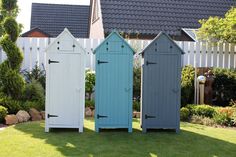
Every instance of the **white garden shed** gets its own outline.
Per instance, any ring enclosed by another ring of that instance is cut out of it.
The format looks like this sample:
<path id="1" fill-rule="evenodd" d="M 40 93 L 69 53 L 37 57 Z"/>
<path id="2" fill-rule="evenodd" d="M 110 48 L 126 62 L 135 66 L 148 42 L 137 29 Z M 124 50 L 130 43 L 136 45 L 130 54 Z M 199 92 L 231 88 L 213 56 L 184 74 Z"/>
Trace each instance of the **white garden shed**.
<path id="1" fill-rule="evenodd" d="M 47 47 L 46 52 L 47 65 L 46 66 L 46 113 L 45 117 L 46 121 L 45 132 L 49 132 L 49 128 L 78 128 L 79 132 L 83 132 L 84 111 L 85 89 L 85 57 L 86 53 L 85 51 L 76 40 L 69 31 L 65 28 L 63 32 Z"/>

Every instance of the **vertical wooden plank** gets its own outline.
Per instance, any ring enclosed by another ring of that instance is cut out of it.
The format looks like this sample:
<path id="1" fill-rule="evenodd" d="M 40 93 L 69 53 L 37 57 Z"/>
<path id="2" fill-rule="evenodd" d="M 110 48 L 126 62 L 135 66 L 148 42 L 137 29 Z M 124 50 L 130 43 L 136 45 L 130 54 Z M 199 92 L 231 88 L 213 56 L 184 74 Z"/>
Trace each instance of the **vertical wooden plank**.
<path id="1" fill-rule="evenodd" d="M 87 54 L 86 57 L 87 55 L 86 60 L 86 68 L 90 68 L 91 66 L 91 62 L 90 58 L 91 50 L 92 40 L 88 39 L 85 39 L 86 45 L 86 50 Z"/>
<path id="2" fill-rule="evenodd" d="M 201 42 L 196 42 L 196 46 L 194 47 L 196 47 L 195 52 L 195 67 L 200 67 L 201 66 L 200 63 L 200 56 L 201 58 L 200 53 Z"/>
<path id="3" fill-rule="evenodd" d="M 212 65 L 213 67 L 217 67 L 218 66 L 218 62 L 217 57 L 218 59 L 217 55 L 218 57 L 218 45 L 219 44 L 213 46 L 213 54 L 211 55 L 213 55 L 212 59 L 213 57 L 212 61 Z"/>
<path id="4" fill-rule="evenodd" d="M 196 42 L 190 42 L 189 47 L 189 60 L 188 64 L 191 65 L 195 66 L 195 46 Z"/>
<path id="5" fill-rule="evenodd" d="M 230 68 L 234 68 L 234 55 L 235 57 L 234 48 L 234 44 L 231 43 L 229 46 L 230 46 L 229 51 L 229 57 L 230 55 L 229 59 L 230 57 L 229 61 L 230 63 L 229 64 Z"/>
<path id="6" fill-rule="evenodd" d="M 190 42 L 185 42 L 183 41 L 181 42 L 183 46 L 183 50 L 185 53 L 186 54 L 182 55 L 183 57 L 183 59 L 182 64 L 183 62 L 182 66 L 188 65 L 189 53 L 189 46 L 188 48 L 189 44 L 188 43 Z"/>
<path id="7" fill-rule="evenodd" d="M 223 57 L 224 51 L 224 47 L 223 49 L 224 45 L 223 43 L 219 43 L 219 49 L 218 53 L 219 51 L 218 56 L 218 67 L 222 67 L 223 69 L 223 65 L 224 55 Z"/>
<path id="8" fill-rule="evenodd" d="M 225 51 L 224 56 L 224 68 L 230 68 L 229 63 L 229 44 L 227 43 L 225 43 L 225 47 L 224 47 L 225 49 L 224 53 Z"/>
<path id="9" fill-rule="evenodd" d="M 31 38 L 26 38 L 24 42 L 24 50 L 23 48 L 24 54 L 24 59 L 22 69 L 25 70 L 29 70 L 30 68 L 31 59 L 30 48 L 31 42 Z"/>
<path id="10" fill-rule="evenodd" d="M 206 65 L 207 59 L 207 50 L 206 45 L 207 47 L 206 43 L 207 44 L 206 42 L 202 42 L 201 49 L 201 67 L 207 67 L 207 63 Z"/>
<path id="11" fill-rule="evenodd" d="M 30 69 L 31 71 L 33 67 L 37 64 L 38 64 L 37 61 L 38 63 L 37 56 L 37 38 L 32 38 L 30 46 L 31 61 L 30 64 Z"/>
<path id="12" fill-rule="evenodd" d="M 212 62 L 212 48 L 209 42 L 207 42 L 206 45 L 206 52 L 207 50 L 206 58 L 207 56 L 206 61 L 206 65 L 207 67 L 211 67 L 212 65 L 211 66 Z"/>

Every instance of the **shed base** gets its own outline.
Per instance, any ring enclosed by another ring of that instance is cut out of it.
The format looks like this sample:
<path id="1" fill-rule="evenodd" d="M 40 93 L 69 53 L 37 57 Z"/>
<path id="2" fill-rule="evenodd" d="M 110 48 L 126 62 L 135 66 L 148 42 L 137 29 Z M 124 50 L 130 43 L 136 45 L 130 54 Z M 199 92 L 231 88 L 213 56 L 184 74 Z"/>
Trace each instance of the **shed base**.
<path id="1" fill-rule="evenodd" d="M 147 133 L 149 131 L 156 131 L 154 132 L 162 131 L 160 132 L 167 131 L 175 131 L 177 133 L 181 132 L 180 131 L 180 129 L 176 128 L 142 128 L 142 132 L 145 133 Z"/>

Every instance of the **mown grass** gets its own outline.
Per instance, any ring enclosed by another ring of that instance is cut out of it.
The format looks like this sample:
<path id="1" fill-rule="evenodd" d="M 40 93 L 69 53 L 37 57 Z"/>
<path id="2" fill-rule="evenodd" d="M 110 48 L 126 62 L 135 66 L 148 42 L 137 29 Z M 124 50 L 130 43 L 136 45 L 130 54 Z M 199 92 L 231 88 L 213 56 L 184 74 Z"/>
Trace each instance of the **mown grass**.
<path id="1" fill-rule="evenodd" d="M 81 134 L 77 132 L 77 130 L 64 129 L 54 130 L 49 133 L 44 133 L 44 122 L 29 122 L 9 127 L 2 131 L 0 131 L 0 157 L 60 157 L 64 156 L 101 157 L 176 157 L 236 157 L 236 131 L 228 129 L 208 127 L 189 123 L 181 123 L 181 130 L 180 134 L 176 134 L 175 132 L 165 131 L 148 132 L 147 134 L 143 134 L 140 129 L 138 120 L 134 118 L 133 127 L 133 133 L 129 133 L 125 130 L 117 130 L 103 131 L 99 133 L 94 133 L 94 121 L 91 119 L 85 119 L 85 132 Z"/>

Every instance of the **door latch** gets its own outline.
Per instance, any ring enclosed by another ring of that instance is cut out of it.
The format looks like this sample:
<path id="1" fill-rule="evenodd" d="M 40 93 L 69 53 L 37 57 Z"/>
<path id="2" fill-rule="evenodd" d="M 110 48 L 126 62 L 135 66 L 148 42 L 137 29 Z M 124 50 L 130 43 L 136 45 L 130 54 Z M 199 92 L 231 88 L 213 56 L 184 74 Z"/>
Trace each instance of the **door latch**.
<path id="1" fill-rule="evenodd" d="M 59 117 L 57 115 L 53 115 L 47 114 L 47 118 L 54 117 Z"/>
<path id="2" fill-rule="evenodd" d="M 109 63 L 107 61 L 103 61 L 97 60 L 97 64 Z"/>
<path id="3" fill-rule="evenodd" d="M 102 118 L 107 118 L 109 116 L 104 116 L 97 114 L 97 119 Z"/>
<path id="4" fill-rule="evenodd" d="M 158 64 L 156 62 L 152 62 L 146 61 L 146 65 L 153 64 Z"/>
<path id="5" fill-rule="evenodd" d="M 55 63 L 59 63 L 59 61 L 54 61 L 49 59 L 48 62 L 48 64 Z"/>
<path id="6" fill-rule="evenodd" d="M 148 116 L 146 113 L 145 115 L 145 119 L 154 118 L 156 118 L 156 116 Z"/>

